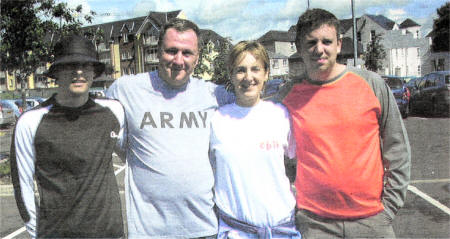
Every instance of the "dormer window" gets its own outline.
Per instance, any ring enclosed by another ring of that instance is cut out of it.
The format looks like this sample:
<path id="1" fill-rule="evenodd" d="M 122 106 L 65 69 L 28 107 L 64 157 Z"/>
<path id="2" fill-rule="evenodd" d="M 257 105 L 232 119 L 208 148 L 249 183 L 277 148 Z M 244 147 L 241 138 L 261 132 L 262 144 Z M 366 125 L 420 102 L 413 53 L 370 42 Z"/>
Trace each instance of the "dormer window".
<path id="1" fill-rule="evenodd" d="M 375 40 L 375 36 L 376 34 L 375 30 L 371 30 L 370 33 L 371 41 L 374 41 Z"/>
<path id="2" fill-rule="evenodd" d="M 126 33 L 122 34 L 123 42 L 126 43 L 128 42 L 128 34 L 124 34 Z"/>

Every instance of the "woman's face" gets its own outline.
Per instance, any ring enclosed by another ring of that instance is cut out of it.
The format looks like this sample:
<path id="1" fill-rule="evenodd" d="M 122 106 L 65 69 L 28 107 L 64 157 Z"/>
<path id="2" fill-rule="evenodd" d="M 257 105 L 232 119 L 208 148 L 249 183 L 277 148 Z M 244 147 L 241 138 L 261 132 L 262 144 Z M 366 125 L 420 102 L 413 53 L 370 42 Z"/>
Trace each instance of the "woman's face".
<path id="1" fill-rule="evenodd" d="M 251 53 L 247 52 L 243 52 L 240 57 L 243 57 L 240 61 L 236 63 L 233 69 L 231 78 L 234 89 L 236 96 L 236 103 L 241 106 L 246 107 L 250 107 L 256 105 L 260 99 L 260 95 L 264 85 L 264 83 L 268 78 L 268 71 L 264 68 L 264 64 L 262 60 L 255 58 Z"/>

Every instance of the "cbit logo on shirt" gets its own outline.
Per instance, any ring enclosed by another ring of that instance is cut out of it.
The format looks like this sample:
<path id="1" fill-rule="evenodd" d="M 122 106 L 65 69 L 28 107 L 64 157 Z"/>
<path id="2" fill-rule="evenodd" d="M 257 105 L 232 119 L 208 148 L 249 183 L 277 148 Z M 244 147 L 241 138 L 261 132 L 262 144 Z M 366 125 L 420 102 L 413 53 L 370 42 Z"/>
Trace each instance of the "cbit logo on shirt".
<path id="1" fill-rule="evenodd" d="M 182 112 L 174 116 L 174 114 L 169 112 L 160 112 L 159 115 L 154 117 L 150 112 L 145 112 L 139 129 L 143 129 L 145 127 L 150 126 L 154 128 L 207 128 L 207 116 L 208 112 L 197 111 L 199 112 Z"/>

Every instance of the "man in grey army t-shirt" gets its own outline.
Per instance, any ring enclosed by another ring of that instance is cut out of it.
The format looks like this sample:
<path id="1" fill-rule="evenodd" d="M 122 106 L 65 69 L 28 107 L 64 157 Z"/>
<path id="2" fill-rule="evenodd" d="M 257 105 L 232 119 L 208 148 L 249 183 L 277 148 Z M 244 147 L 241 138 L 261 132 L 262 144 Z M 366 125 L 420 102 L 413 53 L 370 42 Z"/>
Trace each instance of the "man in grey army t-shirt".
<path id="1" fill-rule="evenodd" d="M 233 97 L 227 94 L 224 89 L 212 83 L 190 77 L 199 60 L 199 28 L 191 21 L 180 19 L 173 19 L 164 26 L 160 33 L 158 49 L 159 67 L 157 71 L 121 77 L 108 89 L 108 97 L 118 99 L 124 106 L 128 123 L 128 144 L 126 150 L 128 167 L 125 180 L 126 186 L 126 201 L 129 238 L 206 238 L 214 236 L 217 232 L 217 219 L 213 209 L 214 204 L 212 191 L 214 180 L 212 169 L 208 158 L 209 136 L 209 121 L 214 111 L 218 106 L 231 101 Z"/>

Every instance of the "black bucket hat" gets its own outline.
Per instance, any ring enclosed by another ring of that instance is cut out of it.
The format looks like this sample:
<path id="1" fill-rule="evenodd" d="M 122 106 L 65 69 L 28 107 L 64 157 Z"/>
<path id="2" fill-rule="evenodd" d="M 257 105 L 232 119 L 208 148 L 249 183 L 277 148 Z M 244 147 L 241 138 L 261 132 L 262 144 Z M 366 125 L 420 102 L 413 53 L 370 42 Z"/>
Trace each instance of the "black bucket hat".
<path id="1" fill-rule="evenodd" d="M 100 76 L 104 72 L 105 68 L 105 64 L 99 61 L 97 52 L 94 45 L 91 41 L 84 37 L 76 35 L 65 37 L 63 38 L 55 44 L 54 49 L 55 61 L 50 67 L 48 71 L 43 74 L 49 77 L 55 79 L 55 72 L 57 68 L 64 65 L 69 64 L 80 63 L 78 64 L 90 63 L 94 66 L 94 70 L 96 77 Z"/>

